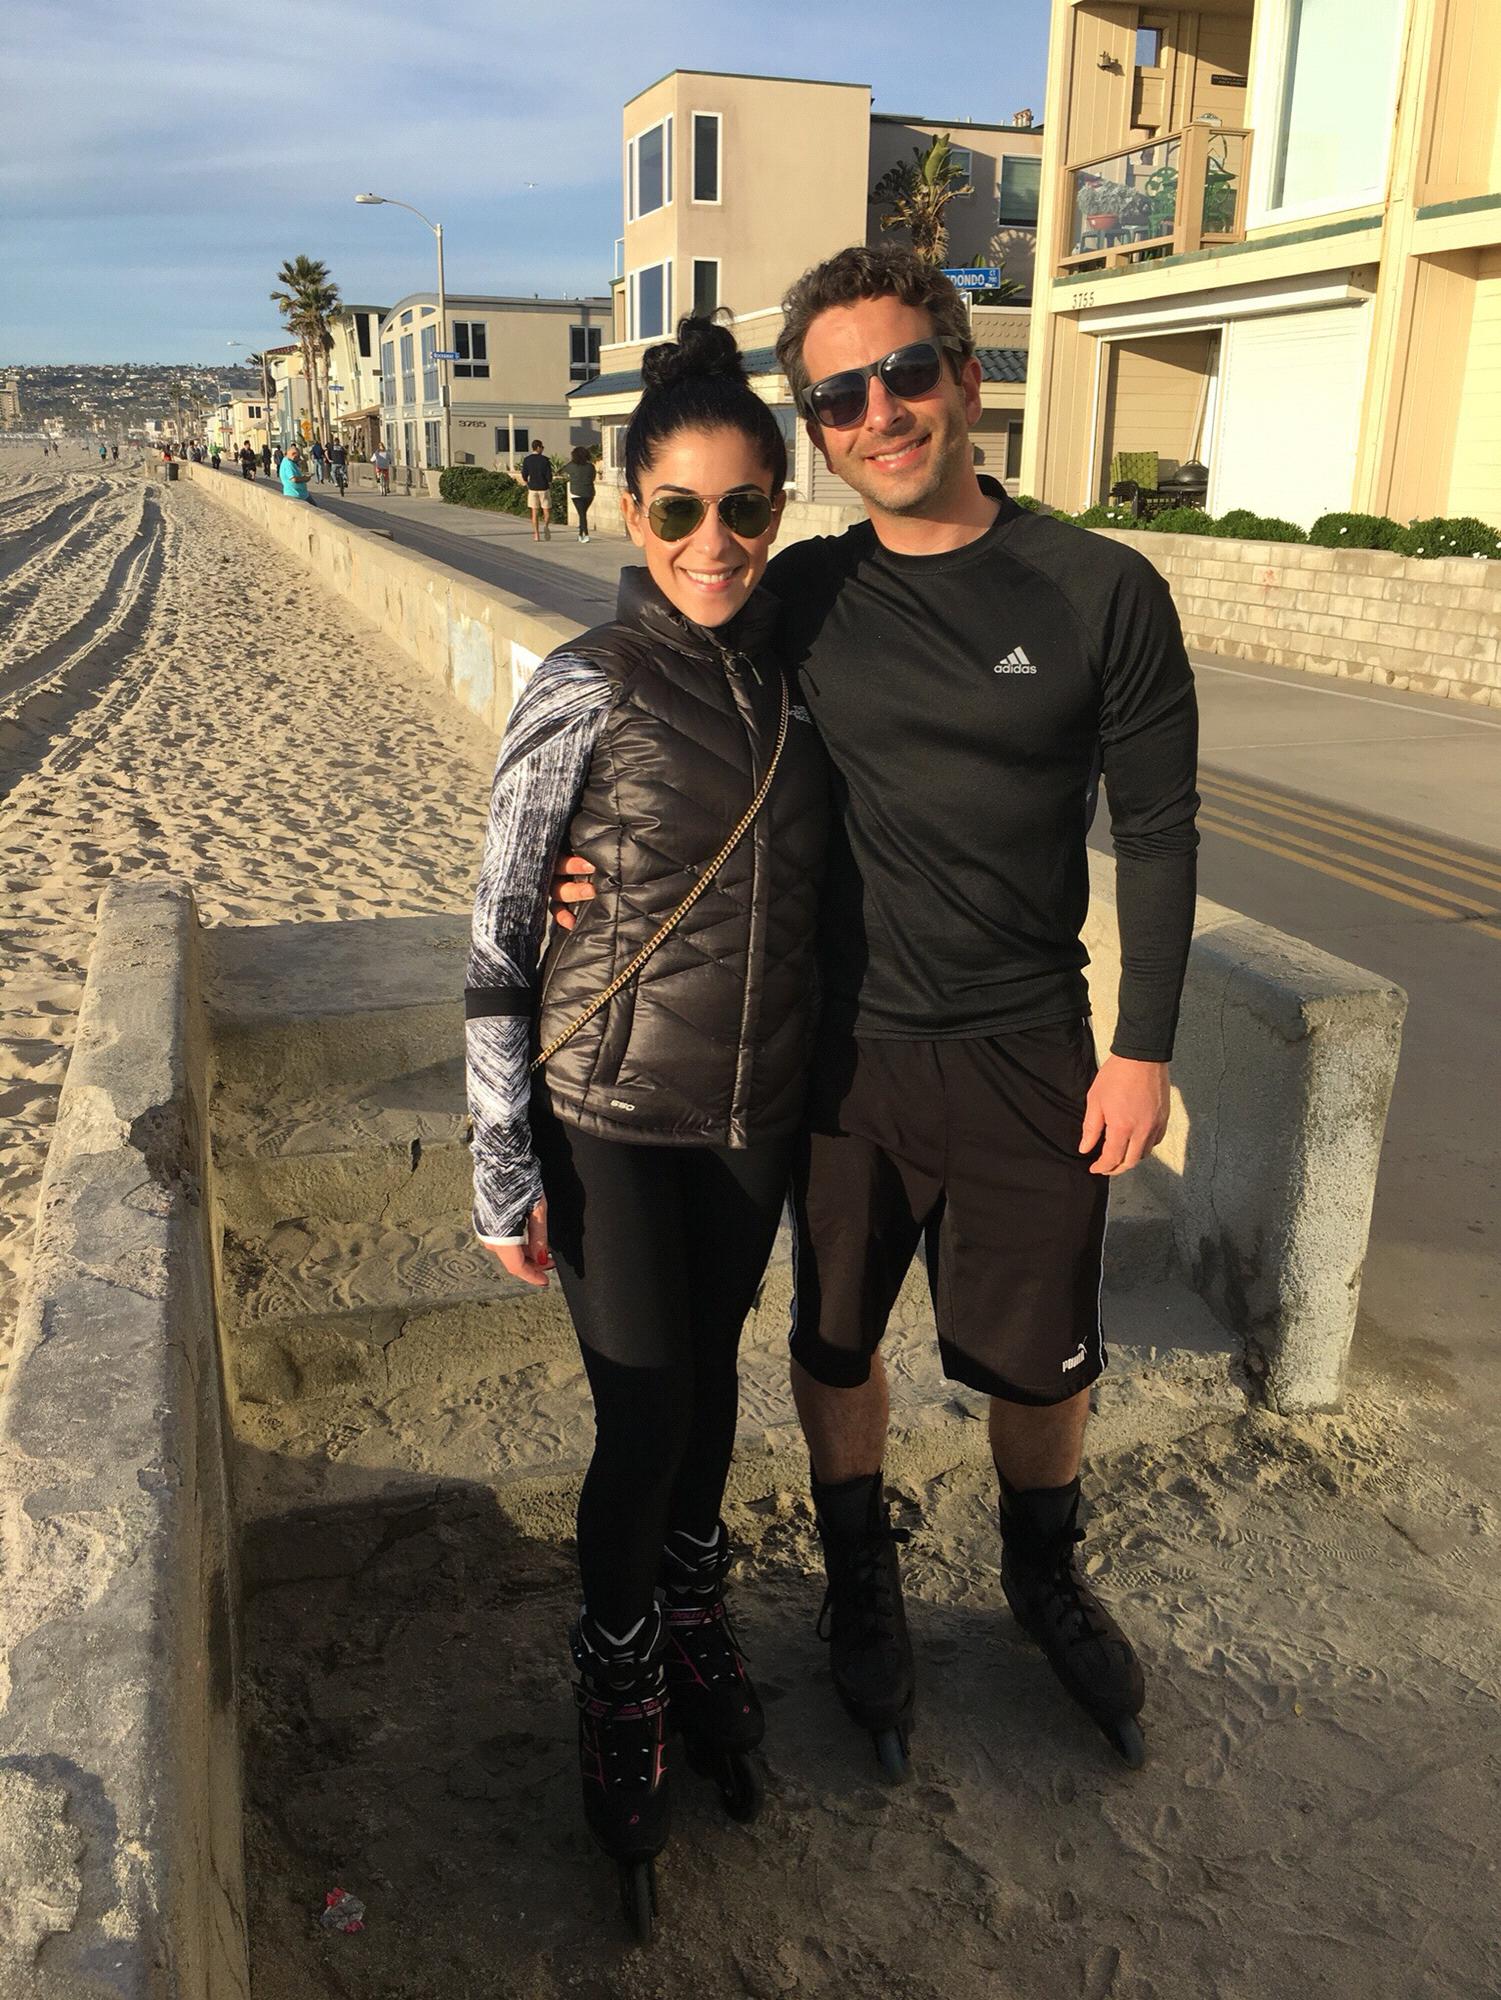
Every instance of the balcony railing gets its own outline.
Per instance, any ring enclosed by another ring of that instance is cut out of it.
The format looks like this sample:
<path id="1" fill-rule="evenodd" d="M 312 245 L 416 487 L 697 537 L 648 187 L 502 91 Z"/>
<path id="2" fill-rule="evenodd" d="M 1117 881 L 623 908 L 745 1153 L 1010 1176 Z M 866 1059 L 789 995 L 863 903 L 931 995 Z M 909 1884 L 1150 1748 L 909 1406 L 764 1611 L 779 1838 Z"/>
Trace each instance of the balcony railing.
<path id="1" fill-rule="evenodd" d="M 1066 168 L 1065 239 L 1057 270 L 1063 275 L 1133 264 L 1239 240 L 1243 235 L 1251 134 L 1247 130 L 1197 122 L 1144 145 Z"/>

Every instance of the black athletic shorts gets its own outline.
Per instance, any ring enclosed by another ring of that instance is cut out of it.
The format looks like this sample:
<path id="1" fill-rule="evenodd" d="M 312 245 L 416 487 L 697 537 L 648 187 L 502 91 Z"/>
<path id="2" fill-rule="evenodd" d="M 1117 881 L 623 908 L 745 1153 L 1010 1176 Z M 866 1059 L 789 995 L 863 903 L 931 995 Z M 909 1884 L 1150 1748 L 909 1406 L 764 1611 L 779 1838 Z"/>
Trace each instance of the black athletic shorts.
<path id="1" fill-rule="evenodd" d="M 814 1378 L 833 1387 L 863 1384 L 919 1242 L 924 1244 L 944 1374 L 981 1392 L 1031 1406 L 1058 1403 L 1094 1382 L 1106 1364 L 1099 1304 L 1109 1179 L 1087 1171 L 1095 1153 L 1078 1152 L 1086 1095 L 1097 1068 L 1089 1022 L 1082 1019 L 978 1038 L 911 1041 L 851 1039 L 826 1042 L 816 1060 L 808 1118 L 793 1170 L 795 1293 L 791 1345 L 793 1356 Z"/>

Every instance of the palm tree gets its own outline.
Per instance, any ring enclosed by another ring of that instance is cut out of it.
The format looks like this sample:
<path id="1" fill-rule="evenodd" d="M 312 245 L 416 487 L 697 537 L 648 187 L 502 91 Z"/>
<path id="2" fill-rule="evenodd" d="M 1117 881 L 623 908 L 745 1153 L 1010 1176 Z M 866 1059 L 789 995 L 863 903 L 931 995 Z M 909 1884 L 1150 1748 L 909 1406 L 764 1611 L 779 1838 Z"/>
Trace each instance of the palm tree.
<path id="1" fill-rule="evenodd" d="M 269 295 L 300 345 L 307 388 L 308 415 L 311 427 L 327 438 L 329 432 L 326 358 L 332 347 L 329 319 L 340 303 L 338 287 L 331 281 L 328 268 L 322 261 L 303 255 L 284 262 L 277 275 L 280 288 Z M 319 397 L 319 360 L 324 362 L 324 389 Z"/>
<path id="2" fill-rule="evenodd" d="M 953 157 L 948 134 L 935 136 L 926 146 L 914 147 L 912 161 L 896 163 L 882 176 L 868 198 L 874 203 L 888 204 L 888 212 L 881 217 L 881 229 L 907 228 L 914 252 L 929 264 L 942 264 L 947 248 L 947 230 L 944 218 L 949 202 L 974 193 Z"/>

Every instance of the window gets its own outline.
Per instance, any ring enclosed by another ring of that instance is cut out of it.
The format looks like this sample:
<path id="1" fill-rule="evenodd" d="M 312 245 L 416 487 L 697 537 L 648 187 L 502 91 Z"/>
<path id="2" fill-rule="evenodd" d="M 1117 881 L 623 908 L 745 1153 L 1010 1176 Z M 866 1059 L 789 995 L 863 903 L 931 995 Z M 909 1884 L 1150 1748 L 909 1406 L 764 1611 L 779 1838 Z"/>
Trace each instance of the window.
<path id="1" fill-rule="evenodd" d="M 358 352 L 361 358 L 371 359 L 372 349 L 370 314 L 361 312 L 354 315 Z"/>
<path id="2" fill-rule="evenodd" d="M 416 395 L 413 352 L 413 334 L 407 333 L 400 336 L 401 385 L 401 402 L 410 403 L 416 401 Z"/>
<path id="3" fill-rule="evenodd" d="M 1381 198 L 1391 137 L 1395 74 L 1405 0 L 1286 0 L 1287 24 L 1279 117 L 1272 155 L 1269 208 L 1319 214 Z"/>
<path id="4" fill-rule="evenodd" d="M 1008 481 L 1020 478 L 1023 434 L 1023 423 L 1019 420 L 1013 420 L 1008 426 L 1006 442 L 1004 476 Z"/>
<path id="5" fill-rule="evenodd" d="M 402 426 L 403 442 L 403 456 L 402 463 L 407 467 L 413 467 L 417 464 L 416 449 L 416 427 L 413 421 L 405 421 Z"/>
<path id="6" fill-rule="evenodd" d="M 628 220 L 638 219 L 670 204 L 672 199 L 671 157 L 673 119 L 669 116 L 630 141 L 628 147 Z"/>
<path id="7" fill-rule="evenodd" d="M 600 373 L 600 360 L 602 329 L 594 326 L 575 325 L 570 328 L 570 380 L 577 382 L 593 380 Z"/>
<path id="8" fill-rule="evenodd" d="M 695 315 L 707 316 L 715 310 L 719 303 L 719 259 L 694 259 L 693 264 L 693 295 L 692 310 Z"/>
<path id="9" fill-rule="evenodd" d="M 1163 32 L 1161 28 L 1141 26 L 1136 30 L 1135 47 L 1135 66 L 1139 68 L 1156 68 L 1161 66 Z"/>
<path id="10" fill-rule="evenodd" d="M 639 269 L 630 276 L 629 339 L 647 339 L 660 337 L 666 332 L 671 313 L 670 262 Z"/>
<path id="11" fill-rule="evenodd" d="M 395 347 L 393 342 L 383 342 L 381 352 L 381 400 L 384 405 L 391 406 L 396 403 Z"/>
<path id="12" fill-rule="evenodd" d="M 409 309 L 402 313 L 400 318 L 399 325 L 404 328 L 410 326 L 413 320 L 413 312 Z"/>
<path id="13" fill-rule="evenodd" d="M 692 120 L 693 151 L 692 162 L 692 201 L 702 203 L 716 203 L 720 201 L 721 121 L 718 113 L 694 113 Z"/>
<path id="14" fill-rule="evenodd" d="M 971 182 L 973 171 L 973 149 L 950 145 L 950 162 L 960 173 L 965 183 Z"/>
<path id="15" fill-rule="evenodd" d="M 437 401 L 439 394 L 439 375 L 436 357 L 437 335 L 435 326 L 423 326 L 420 331 L 423 401 Z"/>
<path id="16" fill-rule="evenodd" d="M 248 416 L 251 421 L 258 421 L 262 413 L 260 405 L 248 405 Z"/>
<path id="17" fill-rule="evenodd" d="M 497 456 L 507 456 L 511 449 L 513 435 L 508 425 L 496 425 L 495 430 L 495 451 Z M 525 427 L 517 426 L 514 431 L 514 449 L 518 456 L 525 454 L 529 448 L 529 433 Z"/>
<path id="18" fill-rule="evenodd" d="M 451 325 L 451 347 L 459 357 L 458 361 L 450 364 L 454 377 L 465 378 L 488 379 L 487 322 L 454 321 Z"/>
<path id="19" fill-rule="evenodd" d="M 436 469 L 442 466 L 441 422 L 436 420 L 424 421 L 424 463 L 426 467 Z"/>
<path id="20" fill-rule="evenodd" d="M 1007 156 L 1002 159 L 997 214 L 998 223 L 1003 226 L 1037 227 L 1041 164 L 1040 158 L 1021 156 Z"/>

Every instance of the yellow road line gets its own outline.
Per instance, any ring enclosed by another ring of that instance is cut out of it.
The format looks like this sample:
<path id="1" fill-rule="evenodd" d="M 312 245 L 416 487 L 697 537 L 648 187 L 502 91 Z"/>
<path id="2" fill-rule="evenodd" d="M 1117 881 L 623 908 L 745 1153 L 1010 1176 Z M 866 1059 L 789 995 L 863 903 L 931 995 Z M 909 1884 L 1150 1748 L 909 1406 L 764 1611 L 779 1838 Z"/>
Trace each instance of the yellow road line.
<path id="1" fill-rule="evenodd" d="M 1368 876 L 1377 876 L 1406 888 L 1442 899 L 1445 905 L 1483 917 L 1501 917 L 1501 910 L 1490 904 L 1479 902 L 1467 895 L 1387 867 L 1361 857 L 1341 857 L 1353 868 Z M 1234 826 L 1261 833 L 1271 833 L 1290 847 L 1312 855 L 1328 855 L 1328 846 L 1278 828 L 1266 828 L 1254 820 L 1240 817 L 1219 806 L 1212 808 L 1222 826 Z"/>
<path id="2" fill-rule="evenodd" d="M 1464 914 L 1452 905 L 1443 904 L 1388 887 L 1360 873 L 1241 830 L 1245 822 L 1223 823 L 1212 810 L 1200 814 L 1200 824 L 1208 830 L 1219 832 L 1241 843 L 1360 888 L 1376 896 L 1431 915 L 1453 919 Z M 1467 924 L 1466 928 L 1501 940 L 1501 926 L 1480 922 Z"/>
<path id="3" fill-rule="evenodd" d="M 1201 775 L 1201 789 L 1222 792 L 1233 802 L 1253 806 L 1310 826 L 1352 830 L 1339 836 L 1381 849 L 1400 859 L 1404 850 L 1411 859 L 1432 857 L 1440 872 L 1450 873 L 1483 886 L 1501 888 L 1501 866 L 1469 856 L 1457 857 L 1453 849 L 1407 834 L 1397 834 L 1377 826 L 1372 821 L 1306 802 L 1289 803 L 1285 797 L 1241 780 L 1206 772 Z"/>

